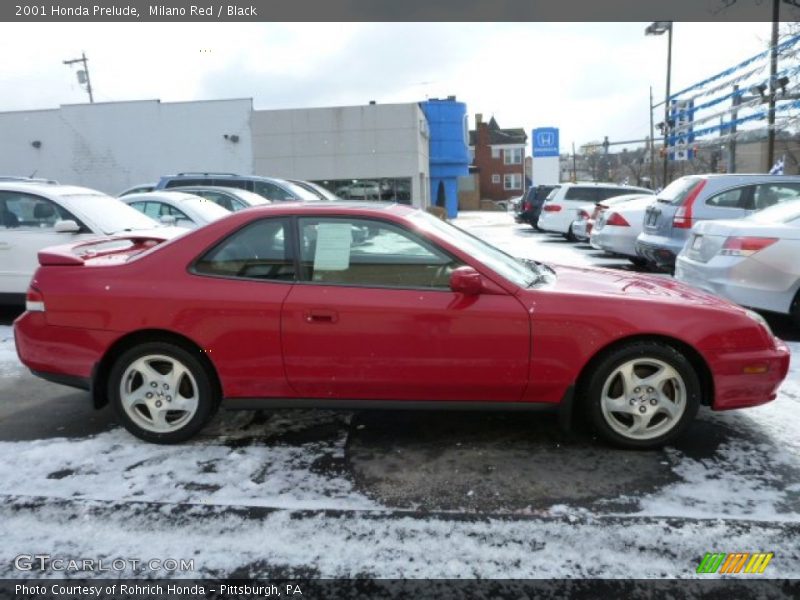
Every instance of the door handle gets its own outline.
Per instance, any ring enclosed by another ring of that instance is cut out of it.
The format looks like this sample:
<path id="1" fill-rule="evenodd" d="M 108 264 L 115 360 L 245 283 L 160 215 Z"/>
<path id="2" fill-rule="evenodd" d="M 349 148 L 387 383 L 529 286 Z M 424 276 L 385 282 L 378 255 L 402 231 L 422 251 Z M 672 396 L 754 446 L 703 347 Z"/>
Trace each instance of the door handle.
<path id="1" fill-rule="evenodd" d="M 338 315 L 334 310 L 316 309 L 312 309 L 305 312 L 304 315 L 305 320 L 310 323 L 336 323 L 338 320 Z"/>

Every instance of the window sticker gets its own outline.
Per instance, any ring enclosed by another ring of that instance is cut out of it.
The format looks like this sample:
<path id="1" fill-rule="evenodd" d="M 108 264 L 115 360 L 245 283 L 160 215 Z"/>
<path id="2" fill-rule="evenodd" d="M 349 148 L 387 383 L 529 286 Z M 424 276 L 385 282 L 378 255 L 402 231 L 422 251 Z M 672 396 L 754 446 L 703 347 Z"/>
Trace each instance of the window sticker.
<path id="1" fill-rule="evenodd" d="M 349 268 L 350 252 L 352 240 L 351 225 L 347 223 L 318 223 L 317 231 L 316 247 L 314 261 L 314 270 L 331 271 L 341 271 Z"/>

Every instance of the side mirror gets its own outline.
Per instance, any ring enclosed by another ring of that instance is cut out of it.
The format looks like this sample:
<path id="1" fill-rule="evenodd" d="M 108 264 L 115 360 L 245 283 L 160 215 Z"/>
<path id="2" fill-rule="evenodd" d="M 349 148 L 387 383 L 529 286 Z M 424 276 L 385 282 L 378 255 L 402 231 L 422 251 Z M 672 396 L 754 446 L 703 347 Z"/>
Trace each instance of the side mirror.
<path id="1" fill-rule="evenodd" d="M 172 215 L 163 215 L 160 217 L 160 221 L 162 224 L 169 225 L 174 225 L 177 221 L 176 217 Z"/>
<path id="2" fill-rule="evenodd" d="M 80 231 L 80 227 L 74 220 L 68 219 L 70 220 L 58 220 L 54 225 L 54 231 L 58 233 L 77 233 Z"/>
<path id="3" fill-rule="evenodd" d="M 460 293 L 469 296 L 479 295 L 483 288 L 482 277 L 474 268 L 467 266 L 456 268 L 450 275 L 450 288 L 453 292 Z"/>

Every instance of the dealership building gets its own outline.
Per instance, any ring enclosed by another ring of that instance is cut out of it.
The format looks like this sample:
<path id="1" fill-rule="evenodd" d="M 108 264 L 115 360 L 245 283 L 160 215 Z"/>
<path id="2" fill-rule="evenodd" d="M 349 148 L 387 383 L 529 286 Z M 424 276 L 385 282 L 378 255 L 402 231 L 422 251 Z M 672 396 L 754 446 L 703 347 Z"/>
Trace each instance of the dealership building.
<path id="1" fill-rule="evenodd" d="M 438 203 L 453 217 L 457 210 L 457 178 L 467 174 L 469 161 L 465 105 L 452 98 L 427 102 L 276 110 L 255 110 L 251 99 L 174 102 L 153 100 L 67 105 L 52 109 L 0 113 L 0 174 L 45 177 L 97 189 L 113 195 L 126 188 L 180 172 L 227 172 L 316 181 L 342 196 L 355 199 L 394 200 L 425 208 Z"/>

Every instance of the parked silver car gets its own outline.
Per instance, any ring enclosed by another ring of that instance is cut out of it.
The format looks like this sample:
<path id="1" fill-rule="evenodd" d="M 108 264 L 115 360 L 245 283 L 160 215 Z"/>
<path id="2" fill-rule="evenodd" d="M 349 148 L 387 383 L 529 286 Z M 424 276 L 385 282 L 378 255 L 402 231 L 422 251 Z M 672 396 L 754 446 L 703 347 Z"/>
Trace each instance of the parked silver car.
<path id="1" fill-rule="evenodd" d="M 800 194 L 800 176 L 780 176 L 765 174 L 711 174 L 685 176 L 673 182 L 657 195 L 657 201 L 646 211 L 643 231 L 637 239 L 636 253 L 652 267 L 671 271 L 674 267 L 676 257 L 680 252 L 695 223 L 705 220 L 734 219 L 741 218 L 784 200 L 793 198 Z"/>
<path id="2" fill-rule="evenodd" d="M 599 214 L 592 229 L 590 241 L 592 247 L 606 252 L 625 256 L 634 264 L 642 266 L 644 262 L 636 253 L 635 246 L 638 235 L 642 232 L 645 212 L 655 201 L 655 197 L 651 195 L 645 195 L 612 207 Z"/>
<path id="3" fill-rule="evenodd" d="M 742 219 L 730 221 L 726 220 L 699 223 L 693 228 L 691 236 L 677 259 L 675 278 L 748 307 L 791 315 L 800 328 L 800 223 L 800 198 L 794 201 L 781 203 Z"/>

